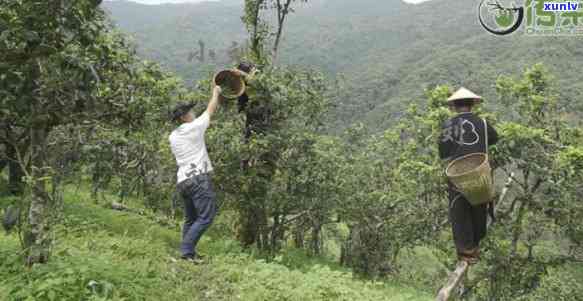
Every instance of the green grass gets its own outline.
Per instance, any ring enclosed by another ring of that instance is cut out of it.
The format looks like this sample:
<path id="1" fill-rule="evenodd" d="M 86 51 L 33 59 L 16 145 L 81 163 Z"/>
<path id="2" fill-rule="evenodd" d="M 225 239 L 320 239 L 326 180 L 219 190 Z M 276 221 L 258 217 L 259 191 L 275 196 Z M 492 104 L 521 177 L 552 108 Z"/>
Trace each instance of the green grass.
<path id="1" fill-rule="evenodd" d="M 179 241 L 179 228 L 172 224 L 164 226 L 152 218 L 131 213 L 117 212 L 92 203 L 85 192 L 76 193 L 68 192 L 66 196 L 64 217 L 55 229 L 56 243 L 49 263 L 29 269 L 23 266 L 18 237 L 14 234 L 0 234 L 0 300 L 238 300 L 431 300 L 431 295 L 394 283 L 364 281 L 353 278 L 350 272 L 322 258 L 310 258 L 300 250 L 288 249 L 272 261 L 268 262 L 243 251 L 224 226 L 228 217 L 221 217 L 200 243 L 200 251 L 210 257 L 210 264 L 198 266 L 176 260 Z M 0 204 L 13 202 L 5 197 L 0 197 Z"/>

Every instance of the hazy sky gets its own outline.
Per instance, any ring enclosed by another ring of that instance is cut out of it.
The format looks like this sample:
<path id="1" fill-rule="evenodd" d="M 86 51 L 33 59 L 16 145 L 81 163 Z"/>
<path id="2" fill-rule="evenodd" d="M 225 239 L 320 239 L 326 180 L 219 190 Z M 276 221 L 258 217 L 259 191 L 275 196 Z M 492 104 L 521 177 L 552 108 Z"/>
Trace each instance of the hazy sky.
<path id="1" fill-rule="evenodd" d="M 131 0 L 129 1 L 145 4 L 149 4 L 153 5 L 165 3 L 183 3 L 187 2 L 192 3 L 208 1 L 219 1 L 217 0 Z"/>
<path id="2" fill-rule="evenodd" d="M 221 1 L 219 0 L 130 0 L 132 1 L 145 4 L 153 4 L 151 5 L 166 3 L 181 3 L 188 2 L 193 3 L 207 1 Z M 413 3 L 418 3 L 428 1 L 430 0 L 403 0 L 404 2 Z"/>

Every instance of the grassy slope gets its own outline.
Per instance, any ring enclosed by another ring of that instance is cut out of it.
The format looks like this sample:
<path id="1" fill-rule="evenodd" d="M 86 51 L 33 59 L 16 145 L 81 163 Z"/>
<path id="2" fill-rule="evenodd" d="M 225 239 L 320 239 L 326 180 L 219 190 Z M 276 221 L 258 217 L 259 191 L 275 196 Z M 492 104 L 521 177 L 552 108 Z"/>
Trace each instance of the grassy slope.
<path id="1" fill-rule="evenodd" d="M 287 252 L 273 262 L 269 263 L 242 252 L 238 244 L 225 234 L 220 221 L 201 242 L 201 251 L 211 257 L 212 264 L 197 266 L 174 260 L 178 243 L 178 229 L 168 226 L 163 226 L 147 218 L 133 214 L 112 211 L 90 203 L 86 194 L 67 193 L 66 198 L 65 217 L 62 224 L 57 227 L 57 242 L 50 263 L 30 270 L 24 269 L 18 256 L 19 246 L 17 235 L 0 235 L 0 300 L 48 300 L 152 300 L 272 300 L 430 300 L 430 295 L 395 284 L 368 282 L 353 279 L 350 273 L 322 260 L 309 259 L 296 251 Z M 0 198 L 0 203 L 10 200 Z"/>

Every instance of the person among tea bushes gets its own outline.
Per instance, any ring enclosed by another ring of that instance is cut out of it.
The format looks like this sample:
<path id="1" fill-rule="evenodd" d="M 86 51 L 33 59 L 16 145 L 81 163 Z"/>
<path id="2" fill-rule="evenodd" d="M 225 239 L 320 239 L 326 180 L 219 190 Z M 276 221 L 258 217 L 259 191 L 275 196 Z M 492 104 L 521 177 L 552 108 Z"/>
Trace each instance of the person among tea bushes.
<path id="1" fill-rule="evenodd" d="M 188 103 L 178 103 L 174 108 L 170 118 L 179 125 L 169 136 L 169 140 L 172 152 L 175 157 L 178 166 L 177 179 L 177 189 L 184 200 L 185 208 L 185 220 L 182 232 L 182 241 L 180 249 L 182 255 L 181 259 L 191 260 L 197 263 L 202 263 L 201 257 L 196 251 L 197 244 L 202 236 L 212 223 L 217 213 L 216 197 L 211 180 L 211 173 L 213 169 L 207 150 L 205 142 L 205 133 L 210 124 L 211 117 L 218 107 L 221 88 L 215 85 L 211 99 L 206 109 L 199 117 L 195 118 L 193 111 L 194 104 Z"/>
<path id="2" fill-rule="evenodd" d="M 252 64 L 247 62 L 241 62 L 235 69 L 242 75 L 246 85 L 246 90 L 238 99 L 238 109 L 239 113 L 244 112 L 246 109 L 251 97 L 255 96 L 255 90 L 253 86 L 250 82 L 257 71 L 256 67 Z"/>
<path id="3" fill-rule="evenodd" d="M 494 145 L 498 140 L 498 135 L 494 128 L 473 113 L 474 107 L 483 101 L 481 97 L 462 87 L 448 99 L 449 108 L 457 115 L 443 123 L 439 144 L 439 152 L 440 158 L 448 162 L 469 154 L 478 153 L 487 153 L 487 145 Z M 449 213 L 453 234 L 454 241 L 459 258 L 474 264 L 479 258 L 479 243 L 486 235 L 488 208 L 492 203 L 472 206 L 450 181 L 448 181 Z"/>
<path id="4" fill-rule="evenodd" d="M 245 113 L 246 116 L 245 131 L 244 137 L 247 142 L 253 134 L 264 134 L 272 127 L 273 109 L 268 100 L 262 95 L 258 95 L 255 85 L 255 74 L 260 71 L 251 63 L 241 62 L 236 68 L 242 75 L 246 84 L 246 91 L 238 99 L 238 108 L 240 113 Z"/>

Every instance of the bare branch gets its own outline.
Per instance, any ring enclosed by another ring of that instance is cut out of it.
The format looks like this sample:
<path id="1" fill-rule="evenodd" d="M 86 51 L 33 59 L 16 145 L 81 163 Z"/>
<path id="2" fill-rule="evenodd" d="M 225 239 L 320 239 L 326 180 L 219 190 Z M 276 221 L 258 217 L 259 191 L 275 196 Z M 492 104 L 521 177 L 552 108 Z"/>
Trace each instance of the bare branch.
<path id="1" fill-rule="evenodd" d="M 462 280 L 469 268 L 469 263 L 465 261 L 460 261 L 457 265 L 455 270 L 451 273 L 445 286 L 441 288 L 436 298 L 437 301 L 444 301 L 448 300 L 451 296 L 453 291 L 462 283 Z"/>

